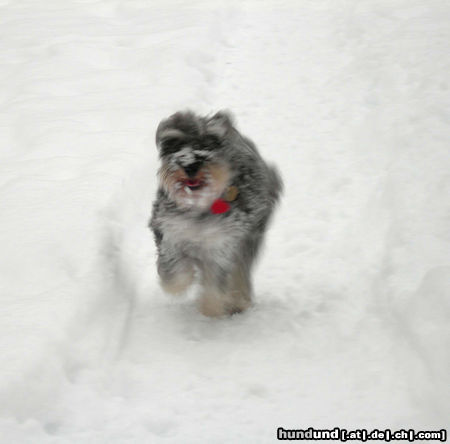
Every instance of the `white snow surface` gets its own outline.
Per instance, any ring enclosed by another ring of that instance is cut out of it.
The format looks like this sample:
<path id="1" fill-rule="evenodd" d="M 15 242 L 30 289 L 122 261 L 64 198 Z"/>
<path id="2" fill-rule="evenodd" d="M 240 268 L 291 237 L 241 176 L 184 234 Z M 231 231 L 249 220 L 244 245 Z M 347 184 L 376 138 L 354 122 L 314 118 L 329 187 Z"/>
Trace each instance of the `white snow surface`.
<path id="1" fill-rule="evenodd" d="M 228 1 L 66 0 L 18 1 L 0 0 L 0 443 L 276 443 L 276 428 L 390 428 L 443 429 L 450 423 L 450 4 L 445 0 L 368 0 Z M 264 157 L 279 166 L 286 190 L 267 237 L 265 248 L 255 271 L 255 305 L 245 313 L 225 319 L 206 319 L 195 309 L 195 291 L 176 300 L 161 293 L 155 269 L 155 246 L 147 225 L 156 188 L 157 153 L 153 137 L 159 120 L 187 107 L 204 114 L 226 108 L 235 114 L 239 129 L 255 141 Z"/>

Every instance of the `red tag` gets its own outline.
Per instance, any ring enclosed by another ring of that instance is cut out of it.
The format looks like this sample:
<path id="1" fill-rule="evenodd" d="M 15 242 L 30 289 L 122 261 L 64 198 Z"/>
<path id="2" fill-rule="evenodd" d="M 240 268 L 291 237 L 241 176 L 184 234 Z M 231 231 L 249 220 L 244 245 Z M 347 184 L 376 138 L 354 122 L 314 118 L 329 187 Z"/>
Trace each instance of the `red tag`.
<path id="1" fill-rule="evenodd" d="M 221 200 L 220 198 L 215 200 L 212 204 L 210 208 L 211 213 L 216 214 L 221 214 L 226 212 L 230 210 L 230 204 L 222 199 Z"/>

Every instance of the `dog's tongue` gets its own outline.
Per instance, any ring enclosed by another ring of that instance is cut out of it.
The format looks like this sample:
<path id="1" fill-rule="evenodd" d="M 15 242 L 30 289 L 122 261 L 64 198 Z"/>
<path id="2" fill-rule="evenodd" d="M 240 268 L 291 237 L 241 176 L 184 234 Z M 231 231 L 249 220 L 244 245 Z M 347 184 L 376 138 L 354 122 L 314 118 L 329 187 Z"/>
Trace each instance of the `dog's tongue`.
<path id="1" fill-rule="evenodd" d="M 185 182 L 186 185 L 190 187 L 196 187 L 200 185 L 200 180 L 198 179 L 187 179 Z"/>

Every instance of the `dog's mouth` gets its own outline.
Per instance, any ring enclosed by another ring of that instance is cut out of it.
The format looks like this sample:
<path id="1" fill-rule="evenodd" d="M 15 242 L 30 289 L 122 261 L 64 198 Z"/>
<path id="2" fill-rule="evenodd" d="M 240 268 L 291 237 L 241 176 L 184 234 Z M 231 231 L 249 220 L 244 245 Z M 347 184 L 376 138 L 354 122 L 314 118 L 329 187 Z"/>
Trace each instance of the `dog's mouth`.
<path id="1" fill-rule="evenodd" d="M 164 162 L 159 172 L 159 178 L 161 187 L 167 192 L 169 199 L 181 208 L 186 208 L 200 210 L 207 210 L 215 200 L 220 197 L 229 182 L 230 176 L 229 168 L 227 164 L 221 164 L 211 163 L 206 165 L 195 173 L 190 170 L 190 174 L 180 167 L 175 169 L 173 165 Z"/>
<path id="2" fill-rule="evenodd" d="M 206 183 L 202 180 L 198 178 L 194 178 L 194 179 L 189 178 L 183 180 L 182 183 L 184 187 L 190 189 L 188 190 L 194 191 L 202 188 L 205 184 Z"/>

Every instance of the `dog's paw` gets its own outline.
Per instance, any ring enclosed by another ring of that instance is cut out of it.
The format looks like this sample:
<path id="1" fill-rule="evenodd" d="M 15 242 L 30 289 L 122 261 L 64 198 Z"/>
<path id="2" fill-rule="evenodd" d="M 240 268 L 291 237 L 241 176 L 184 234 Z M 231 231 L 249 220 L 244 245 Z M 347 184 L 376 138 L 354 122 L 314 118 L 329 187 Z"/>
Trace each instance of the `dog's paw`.
<path id="1" fill-rule="evenodd" d="M 251 300 L 240 299 L 239 301 L 231 300 L 225 295 L 208 293 L 204 293 L 198 301 L 198 310 L 204 315 L 208 317 L 216 317 L 229 316 L 243 312 L 251 305 Z"/>
<path id="2" fill-rule="evenodd" d="M 160 275 L 160 282 L 161 286 L 165 292 L 175 295 L 185 292 L 192 283 L 194 279 L 194 269 L 188 269 L 169 278 Z"/>
<path id="3" fill-rule="evenodd" d="M 205 316 L 210 317 L 215 317 L 215 318 L 224 316 L 228 314 L 223 300 L 218 295 L 208 294 L 203 294 L 199 299 L 197 303 L 199 311 Z"/>
<path id="4" fill-rule="evenodd" d="M 238 302 L 240 303 L 233 303 L 235 304 L 229 306 L 227 310 L 228 314 L 231 315 L 238 314 L 243 312 L 247 310 L 251 305 L 251 301 L 246 300 L 242 300 Z"/>

